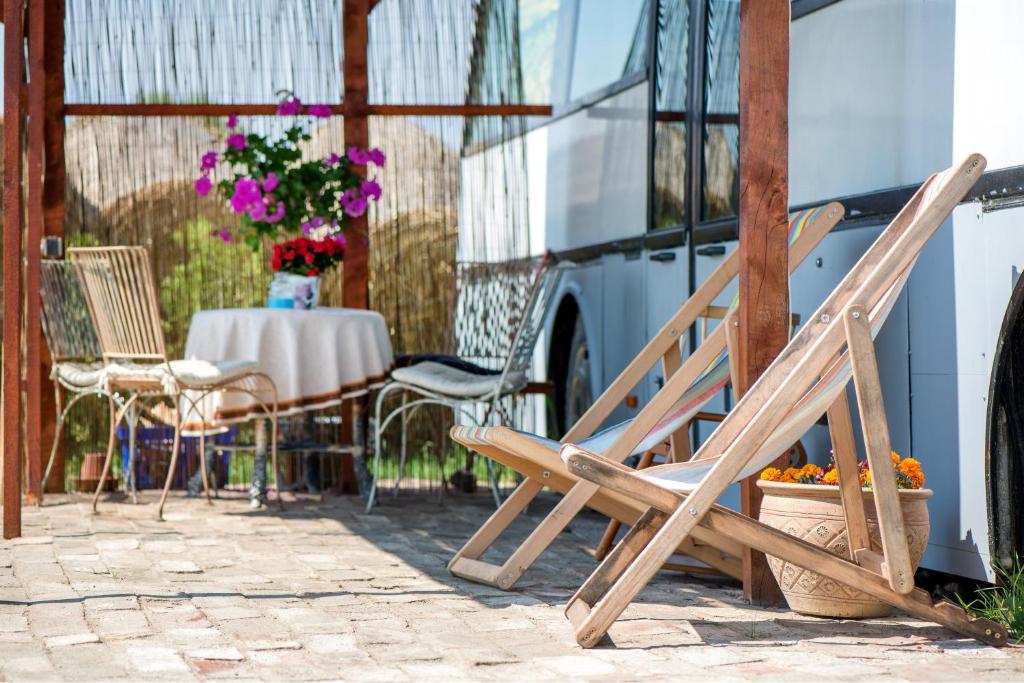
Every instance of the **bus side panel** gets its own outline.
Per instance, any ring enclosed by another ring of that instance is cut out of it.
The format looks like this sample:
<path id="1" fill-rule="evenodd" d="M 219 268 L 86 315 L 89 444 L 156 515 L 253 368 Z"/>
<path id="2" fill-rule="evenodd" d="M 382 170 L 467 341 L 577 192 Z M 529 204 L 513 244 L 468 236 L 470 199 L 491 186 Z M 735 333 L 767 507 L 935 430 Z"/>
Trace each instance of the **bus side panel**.
<path id="1" fill-rule="evenodd" d="M 556 121 L 548 127 L 548 144 L 546 215 L 546 248 L 558 251 L 644 234 L 646 221 L 647 105 L 647 86 L 644 82 L 621 93 Z"/>
<path id="2" fill-rule="evenodd" d="M 790 95 L 790 204 L 797 205 L 828 197 L 847 195 L 918 182 L 935 170 L 949 166 L 953 145 L 954 47 L 956 4 L 953 0 L 934 0 L 909 2 L 886 0 L 845 0 L 807 15 L 792 23 Z"/>
<path id="3" fill-rule="evenodd" d="M 602 353 L 603 377 L 602 388 L 607 386 L 638 354 L 646 342 L 644 277 L 643 262 L 638 253 L 633 255 L 613 254 L 602 257 L 603 287 L 603 304 Z M 631 393 L 637 399 L 634 407 L 630 408 L 626 403 L 620 403 L 608 420 L 608 425 L 634 417 L 647 401 L 645 387 L 642 382 Z"/>

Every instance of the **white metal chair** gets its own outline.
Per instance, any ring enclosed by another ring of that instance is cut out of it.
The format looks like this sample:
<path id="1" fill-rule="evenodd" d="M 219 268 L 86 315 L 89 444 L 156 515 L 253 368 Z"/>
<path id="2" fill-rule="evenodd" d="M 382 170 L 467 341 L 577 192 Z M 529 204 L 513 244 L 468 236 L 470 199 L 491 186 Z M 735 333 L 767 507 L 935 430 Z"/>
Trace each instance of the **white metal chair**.
<path id="1" fill-rule="evenodd" d="M 116 391 L 130 392 L 124 404 L 117 410 L 111 397 L 111 419 L 107 454 L 93 502 L 94 513 L 110 467 L 116 440 L 116 428 L 131 407 L 143 397 L 164 397 L 173 401 L 176 409 L 175 433 L 168 472 L 158 509 L 160 519 L 173 476 L 179 453 L 181 432 L 186 413 L 198 415 L 201 453 L 205 453 L 205 433 L 210 424 L 200 407 L 204 397 L 215 392 L 241 392 L 253 397 L 271 422 L 271 457 L 278 502 L 281 506 L 280 479 L 277 463 L 277 392 L 273 381 L 252 362 L 235 360 L 210 361 L 190 360 L 169 360 L 167 356 L 149 257 L 144 247 L 115 246 L 71 249 L 69 253 L 79 272 L 106 366 L 103 372 L 103 386 L 111 396 Z M 200 462 L 207 502 L 211 502 L 207 468 Z"/>
<path id="2" fill-rule="evenodd" d="M 374 461 L 373 481 L 367 503 L 368 512 L 375 501 L 380 472 L 382 434 L 395 417 L 401 417 L 400 458 L 396 492 L 402 477 L 407 455 L 407 426 L 409 417 L 421 406 L 430 404 L 448 407 L 470 423 L 478 426 L 488 423 L 492 417 L 503 413 L 502 400 L 526 388 L 535 346 L 549 312 L 564 273 L 575 266 L 571 261 L 554 262 L 551 255 L 545 255 L 537 265 L 530 294 L 512 338 L 510 349 L 499 371 L 492 374 L 482 374 L 441 362 L 429 360 L 393 370 L 392 380 L 378 392 L 375 408 Z M 382 419 L 383 406 L 387 396 L 402 391 L 402 402 Z M 501 504 L 493 462 L 488 458 L 487 465 L 495 505 Z M 413 400 L 405 400 L 408 395 L 416 396 Z"/>
<path id="3" fill-rule="evenodd" d="M 42 263 L 41 277 L 42 327 L 51 358 L 57 420 L 52 444 L 43 479 L 39 504 L 42 505 L 46 485 L 50 477 L 62 434 L 66 416 L 78 401 L 88 396 L 107 397 L 120 405 L 122 398 L 112 395 L 103 387 L 102 378 L 104 365 L 93 321 L 88 310 L 78 273 L 68 262 L 60 260 L 47 260 Z M 134 482 L 130 480 L 129 485 L 134 491 Z"/>

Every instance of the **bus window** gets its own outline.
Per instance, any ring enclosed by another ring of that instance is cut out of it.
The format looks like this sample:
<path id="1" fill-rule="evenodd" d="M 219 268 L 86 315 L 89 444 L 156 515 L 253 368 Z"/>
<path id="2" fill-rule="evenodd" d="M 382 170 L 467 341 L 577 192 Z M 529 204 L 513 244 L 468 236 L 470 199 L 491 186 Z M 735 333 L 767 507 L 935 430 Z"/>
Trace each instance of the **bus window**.
<path id="1" fill-rule="evenodd" d="M 687 65 L 689 26 L 689 0 L 660 0 L 657 27 L 657 59 L 655 80 L 657 91 L 655 103 L 654 208 L 653 228 L 678 226 L 686 223 L 686 182 L 687 138 L 686 109 L 688 81 L 687 76 Z"/>
<path id="2" fill-rule="evenodd" d="M 646 65 L 648 12 L 646 0 L 618 0 L 611 2 L 604 0 L 579 0 L 570 91 L 570 99 L 575 100 L 601 89 L 626 77 L 642 72 Z"/>
<path id="3" fill-rule="evenodd" d="M 739 0 L 711 0 L 708 4 L 707 27 L 706 110 L 704 130 L 704 164 L 703 201 L 701 214 L 702 220 L 712 220 L 736 215 L 739 189 L 738 162 L 739 46 Z"/>

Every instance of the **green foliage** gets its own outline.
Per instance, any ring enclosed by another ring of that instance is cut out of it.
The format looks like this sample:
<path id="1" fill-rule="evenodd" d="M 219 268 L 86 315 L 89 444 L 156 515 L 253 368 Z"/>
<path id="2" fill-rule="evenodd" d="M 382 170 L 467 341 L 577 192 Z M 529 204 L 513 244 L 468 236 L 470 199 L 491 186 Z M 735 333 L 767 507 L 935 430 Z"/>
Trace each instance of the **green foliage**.
<path id="1" fill-rule="evenodd" d="M 175 263 L 168 274 L 161 279 L 158 286 L 164 331 L 171 355 L 179 355 L 183 350 L 185 338 L 192 315 L 200 310 L 220 308 L 261 306 L 264 301 L 268 280 L 263 267 L 262 247 L 252 251 L 243 244 L 234 242 L 224 243 L 213 236 L 215 226 L 201 218 L 186 223 L 174 231 L 170 239 L 177 251 L 189 253 L 188 261 Z"/>
<path id="2" fill-rule="evenodd" d="M 1010 632 L 1010 637 L 1019 642 L 1024 642 L 1024 566 L 1019 557 L 1015 557 L 1010 570 L 995 564 L 996 586 L 975 590 L 974 599 L 968 602 L 958 594 L 957 598 L 963 608 L 973 616 L 986 618 L 1007 627 Z"/>

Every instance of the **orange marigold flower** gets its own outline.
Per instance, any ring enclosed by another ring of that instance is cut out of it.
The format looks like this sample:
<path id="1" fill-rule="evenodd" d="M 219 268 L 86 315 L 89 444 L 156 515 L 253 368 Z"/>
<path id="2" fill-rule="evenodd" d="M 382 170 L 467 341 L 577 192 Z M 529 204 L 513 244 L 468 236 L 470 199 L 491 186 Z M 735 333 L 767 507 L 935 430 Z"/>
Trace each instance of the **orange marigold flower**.
<path id="1" fill-rule="evenodd" d="M 782 474 L 780 470 L 774 467 L 767 467 L 760 473 L 760 479 L 766 481 L 771 481 L 775 482 L 780 481 Z"/>
<path id="2" fill-rule="evenodd" d="M 869 469 L 865 469 L 860 471 L 859 478 L 861 487 L 869 487 L 871 484 L 871 473 Z"/>
<path id="3" fill-rule="evenodd" d="M 780 481 L 786 483 L 797 483 L 800 475 L 800 470 L 792 467 L 788 467 L 782 474 Z"/>
<path id="4" fill-rule="evenodd" d="M 891 456 L 893 467 L 897 468 L 900 462 L 900 458 L 899 454 L 894 451 L 891 451 Z"/>
<path id="5" fill-rule="evenodd" d="M 920 488 L 924 485 L 925 479 L 919 461 L 913 458 L 909 457 L 902 460 L 898 467 L 899 471 L 910 479 L 912 483 L 912 488 Z"/>
<path id="6" fill-rule="evenodd" d="M 831 469 L 823 475 L 821 482 L 826 485 L 838 485 L 838 471 L 835 469 Z"/>

